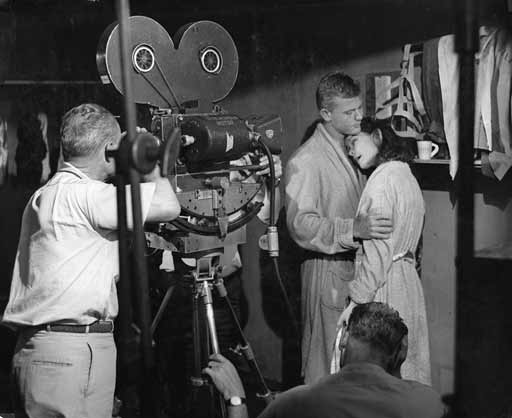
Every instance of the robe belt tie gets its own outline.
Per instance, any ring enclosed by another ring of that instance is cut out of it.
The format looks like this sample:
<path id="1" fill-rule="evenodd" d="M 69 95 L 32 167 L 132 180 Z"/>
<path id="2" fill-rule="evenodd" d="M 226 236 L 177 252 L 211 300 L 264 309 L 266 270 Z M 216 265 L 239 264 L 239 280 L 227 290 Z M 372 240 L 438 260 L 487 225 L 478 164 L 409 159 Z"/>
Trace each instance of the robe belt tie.
<path id="1" fill-rule="evenodd" d="M 415 263 L 415 257 L 413 252 L 409 250 L 409 251 L 404 252 L 393 255 L 392 260 L 393 262 L 397 262 L 402 260 L 407 262 L 414 263 Z"/>

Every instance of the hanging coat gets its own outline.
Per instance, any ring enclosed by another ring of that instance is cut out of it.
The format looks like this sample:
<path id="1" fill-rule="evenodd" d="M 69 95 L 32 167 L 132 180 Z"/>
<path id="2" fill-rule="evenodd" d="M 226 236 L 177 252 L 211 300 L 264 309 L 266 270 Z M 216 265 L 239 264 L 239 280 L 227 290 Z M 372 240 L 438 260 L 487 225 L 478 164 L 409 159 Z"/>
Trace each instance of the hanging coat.
<path id="1" fill-rule="evenodd" d="M 7 122 L 0 117 L 0 187 L 6 182 L 7 176 L 8 155 L 7 142 Z"/>
<path id="2" fill-rule="evenodd" d="M 353 279 L 354 269 L 353 263 L 355 250 L 358 244 L 353 241 L 353 220 L 364 184 L 364 177 L 353 165 L 346 154 L 344 144 L 333 139 L 320 122 L 311 138 L 302 145 L 291 157 L 286 168 L 286 194 L 287 224 L 292 238 L 298 245 L 307 250 L 305 260 L 301 265 L 303 338 L 302 339 L 302 372 L 307 384 L 312 383 L 329 373 L 332 348 L 335 339 L 337 319 L 344 308 L 348 291 L 348 282 Z"/>
<path id="3" fill-rule="evenodd" d="M 511 101 L 512 89 L 512 39 L 506 30 L 483 26 L 480 29 L 480 50 L 475 61 L 476 71 L 474 147 L 489 152 L 488 160 L 493 173 L 499 180 L 503 178 L 512 165 L 512 127 L 511 123 L 512 111 Z M 460 66 L 458 56 L 455 50 L 455 35 L 447 35 L 440 38 L 438 52 L 440 85 L 442 94 L 444 127 L 451 158 L 450 165 L 450 174 L 454 179 L 458 166 L 458 134 L 459 128 L 458 99 Z M 483 164 L 487 160 L 482 159 Z"/>

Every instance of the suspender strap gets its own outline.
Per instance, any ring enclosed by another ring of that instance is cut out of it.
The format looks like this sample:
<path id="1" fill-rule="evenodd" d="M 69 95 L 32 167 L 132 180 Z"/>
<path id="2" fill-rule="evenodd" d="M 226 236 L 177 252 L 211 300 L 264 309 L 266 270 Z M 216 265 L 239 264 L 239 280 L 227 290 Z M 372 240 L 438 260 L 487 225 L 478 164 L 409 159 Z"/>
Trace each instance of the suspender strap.
<path id="1" fill-rule="evenodd" d="M 398 89 L 398 95 L 395 99 L 388 101 L 383 105 L 377 109 L 377 112 L 384 108 L 391 106 L 396 106 L 396 110 L 392 113 L 392 127 L 396 134 L 401 137 L 414 138 L 419 138 L 422 134 L 424 127 L 422 118 L 426 116 L 426 113 L 422 98 L 414 80 L 414 60 L 417 55 L 421 54 L 421 52 L 410 53 L 411 44 L 404 45 L 404 52 L 401 64 L 401 75 L 380 93 L 377 99 L 377 103 L 382 103 L 383 99 L 390 90 Z M 399 130 L 394 127 L 396 118 L 404 118 L 408 122 L 405 130 Z M 420 114 L 419 118 L 416 117 L 415 113 Z"/>

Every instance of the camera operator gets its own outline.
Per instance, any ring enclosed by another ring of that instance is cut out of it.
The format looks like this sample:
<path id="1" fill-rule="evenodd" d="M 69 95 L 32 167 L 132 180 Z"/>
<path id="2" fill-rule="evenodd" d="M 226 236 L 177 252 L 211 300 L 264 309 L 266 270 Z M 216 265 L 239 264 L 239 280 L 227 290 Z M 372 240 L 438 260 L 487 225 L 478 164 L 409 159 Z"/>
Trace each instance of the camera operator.
<path id="1" fill-rule="evenodd" d="M 63 118 L 61 129 L 63 163 L 54 177 L 34 193 L 24 211 L 21 232 L 13 274 L 9 301 L 3 316 L 3 323 L 18 329 L 18 339 L 13 360 L 13 373 L 17 389 L 16 409 L 23 411 L 20 416 L 111 417 L 115 380 L 116 350 L 112 332 L 118 311 L 116 284 L 119 270 L 118 253 L 116 188 L 104 182 L 115 173 L 115 162 L 107 157 L 107 151 L 117 148 L 122 137 L 119 125 L 111 112 L 96 104 L 82 104 L 68 111 Z M 155 170 L 144 178 L 141 187 L 142 212 L 144 221 L 168 221 L 178 216 L 180 207 L 170 183 Z M 128 211 L 128 228 L 133 224 L 132 215 Z M 127 188 L 127 202 L 131 201 L 129 188 Z"/>
<path id="2" fill-rule="evenodd" d="M 355 418 L 390 417 L 440 418 L 444 416 L 445 410 L 438 393 L 429 386 L 410 380 L 400 379 L 400 368 L 407 355 L 407 338 L 408 330 L 398 312 L 384 303 L 370 302 L 355 307 L 344 335 L 340 342 L 341 355 L 339 372 L 325 377 L 313 384 L 298 386 L 280 394 L 259 416 L 259 418 L 286 417 L 300 418 L 319 417 L 351 417 Z M 203 371 L 212 378 L 214 384 L 228 402 L 228 418 L 248 418 L 247 408 L 244 404 L 245 392 L 239 376 L 232 364 L 225 358 L 218 354 L 213 354 L 208 365 Z"/>

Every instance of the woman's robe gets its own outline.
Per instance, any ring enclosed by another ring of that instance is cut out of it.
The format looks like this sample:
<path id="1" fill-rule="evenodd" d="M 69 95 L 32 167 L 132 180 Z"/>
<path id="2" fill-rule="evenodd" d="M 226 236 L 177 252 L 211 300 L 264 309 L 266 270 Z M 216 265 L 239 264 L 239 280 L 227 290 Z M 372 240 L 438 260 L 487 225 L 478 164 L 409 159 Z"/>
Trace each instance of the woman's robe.
<path id="1" fill-rule="evenodd" d="M 393 221 L 393 231 L 389 239 L 381 240 L 365 240 L 356 258 L 355 277 L 349 285 L 351 298 L 357 303 L 376 301 L 386 303 L 398 311 L 408 328 L 408 355 L 401 369 L 403 378 L 414 380 L 427 384 L 431 382 L 428 328 L 423 288 L 417 273 L 414 256 L 423 227 L 425 210 L 423 197 L 419 186 L 408 165 L 397 160 L 380 164 L 369 178 L 360 200 L 359 208 L 369 205 L 369 213 L 380 213 L 391 217 Z"/>

